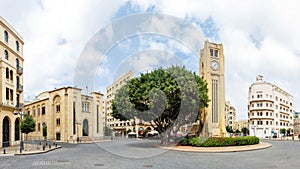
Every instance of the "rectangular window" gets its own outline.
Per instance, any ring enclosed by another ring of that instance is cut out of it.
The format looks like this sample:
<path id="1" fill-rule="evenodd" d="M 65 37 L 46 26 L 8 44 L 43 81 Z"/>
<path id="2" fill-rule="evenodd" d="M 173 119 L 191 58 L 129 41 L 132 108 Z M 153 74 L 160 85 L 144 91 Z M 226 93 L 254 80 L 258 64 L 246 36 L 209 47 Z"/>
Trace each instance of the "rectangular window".
<path id="1" fill-rule="evenodd" d="M 9 100 L 9 88 L 6 88 L 6 100 Z"/>
<path id="2" fill-rule="evenodd" d="M 213 49 L 210 49 L 210 56 L 213 56 Z"/>
<path id="3" fill-rule="evenodd" d="M 33 116 L 36 116 L 36 112 L 34 108 L 33 111 Z"/>
<path id="4" fill-rule="evenodd" d="M 43 116 L 46 112 L 46 111 L 45 107 L 42 107 L 42 114 Z"/>
<path id="5" fill-rule="evenodd" d="M 10 100 L 13 101 L 13 98 L 14 94 L 13 90 L 10 89 Z"/>
<path id="6" fill-rule="evenodd" d="M 56 105 L 56 112 L 59 113 L 60 111 L 60 105 Z"/>
<path id="7" fill-rule="evenodd" d="M 73 134 L 76 134 L 76 129 L 75 131 L 76 127 L 76 125 L 75 127 L 76 123 L 76 112 L 75 105 L 76 107 L 76 102 L 73 102 Z"/>
<path id="8" fill-rule="evenodd" d="M 97 105 L 97 133 L 99 133 L 99 105 Z"/>
<path id="9" fill-rule="evenodd" d="M 37 113 L 39 117 L 40 115 L 40 108 L 37 108 Z"/>
<path id="10" fill-rule="evenodd" d="M 56 126 L 60 126 L 60 118 L 57 118 L 56 121 Z"/>
<path id="11" fill-rule="evenodd" d="M 212 123 L 218 123 L 219 120 L 218 119 L 219 112 L 218 101 L 219 100 L 218 97 L 218 80 L 214 80 L 213 78 L 212 83 Z"/>
<path id="12" fill-rule="evenodd" d="M 215 50 L 214 55 L 216 57 L 218 57 L 218 50 Z"/>
<path id="13" fill-rule="evenodd" d="M 270 124 L 269 123 L 269 121 L 266 121 L 266 125 Z"/>
<path id="14" fill-rule="evenodd" d="M 89 103 L 87 102 L 82 102 L 82 111 L 85 112 L 89 112 Z"/>
<path id="15" fill-rule="evenodd" d="M 41 127 L 40 128 L 40 123 L 38 123 L 38 131 L 40 131 Z"/>

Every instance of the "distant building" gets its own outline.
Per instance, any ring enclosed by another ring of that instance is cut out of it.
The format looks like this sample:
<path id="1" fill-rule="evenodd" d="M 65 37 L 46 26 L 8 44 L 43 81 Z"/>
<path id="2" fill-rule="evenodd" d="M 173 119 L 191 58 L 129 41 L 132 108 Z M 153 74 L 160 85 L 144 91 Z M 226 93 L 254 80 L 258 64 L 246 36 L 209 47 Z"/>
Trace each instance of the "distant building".
<path id="1" fill-rule="evenodd" d="M 238 120 L 236 123 L 236 129 L 239 129 L 237 130 L 242 131 L 242 128 L 246 128 L 249 129 L 249 126 L 248 119 L 244 119 L 242 120 Z"/>
<path id="2" fill-rule="evenodd" d="M 1 65 L 0 74 L 0 113 L 0 147 L 5 147 L 7 146 L 19 144 L 21 139 L 21 135 L 19 127 L 21 119 L 19 114 L 22 112 L 23 104 L 23 46 L 24 44 L 23 39 L 13 27 L 4 19 L 0 15 L 0 67 Z"/>
<path id="3" fill-rule="evenodd" d="M 297 138 L 300 134 L 300 115 L 299 117 L 300 113 L 300 112 L 298 112 L 294 111 L 294 119 L 293 124 L 294 128 L 293 133 Z"/>
<path id="4" fill-rule="evenodd" d="M 103 136 L 103 124 L 102 120 L 103 110 L 103 94 L 95 92 L 93 92 L 89 95 L 81 95 L 81 89 L 72 87 L 63 87 L 50 91 L 44 92 L 36 96 L 35 100 L 31 102 L 27 102 L 24 107 L 24 112 L 32 116 L 36 123 L 36 130 L 28 135 L 28 139 L 43 139 L 43 126 L 47 126 L 47 139 L 65 141 L 75 141 L 79 139 L 84 141 L 101 139 Z"/>
<path id="5" fill-rule="evenodd" d="M 145 130 L 145 129 L 149 130 L 149 131 L 154 129 L 149 122 L 145 122 L 141 120 L 136 118 L 125 121 L 121 121 L 112 117 L 111 112 L 112 114 L 112 102 L 117 91 L 119 89 L 124 85 L 125 85 L 127 81 L 133 78 L 133 74 L 130 70 L 129 72 L 119 78 L 115 81 L 114 80 L 113 84 L 107 87 L 106 109 L 106 126 L 114 130 L 118 133 L 116 134 L 125 135 L 126 133 L 129 129 L 134 132 L 138 133 L 138 131 Z"/>
<path id="6" fill-rule="evenodd" d="M 284 128 L 287 129 L 293 129 L 293 112 L 294 100 L 293 96 L 284 90 L 275 85 L 268 82 L 263 81 L 263 76 L 257 76 L 256 82 L 252 84 L 249 88 L 248 99 L 248 114 L 250 135 L 261 137 L 280 137 L 280 129 Z"/>
<path id="7" fill-rule="evenodd" d="M 111 112 L 112 114 L 112 102 L 116 93 L 116 91 L 126 84 L 126 80 L 127 81 L 133 78 L 133 74 L 130 70 L 129 72 L 119 78 L 115 81 L 114 81 L 112 85 L 108 86 L 107 88 L 106 95 L 107 93 L 106 104 L 106 123 L 107 127 L 114 129 L 119 132 L 124 133 L 129 129 L 131 129 L 131 123 L 128 119 L 128 121 L 121 121 L 112 117 Z"/>
<path id="8" fill-rule="evenodd" d="M 225 104 L 225 118 L 226 126 L 228 126 L 232 128 L 234 130 L 236 130 L 237 129 L 235 123 L 236 125 L 236 112 L 235 108 L 231 105 L 229 101 L 228 100 Z"/>

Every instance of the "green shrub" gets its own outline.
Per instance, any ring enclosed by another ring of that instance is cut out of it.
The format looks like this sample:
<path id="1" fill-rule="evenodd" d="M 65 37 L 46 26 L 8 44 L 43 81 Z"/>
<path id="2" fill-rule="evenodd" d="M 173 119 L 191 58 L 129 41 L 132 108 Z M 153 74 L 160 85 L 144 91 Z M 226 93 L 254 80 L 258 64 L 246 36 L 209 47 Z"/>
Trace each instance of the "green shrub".
<path id="1" fill-rule="evenodd" d="M 212 137 L 206 138 L 200 137 L 186 137 L 182 139 L 181 144 L 182 145 L 188 145 L 200 147 L 213 147 L 232 146 L 236 146 L 249 145 L 258 144 L 259 142 L 259 138 L 252 136 L 247 136 L 245 137 L 238 137 L 234 138 L 228 137 Z"/>
<path id="2" fill-rule="evenodd" d="M 190 140 L 186 137 L 184 137 L 181 141 L 181 145 L 186 146 L 188 145 L 189 141 Z"/>
<path id="3" fill-rule="evenodd" d="M 201 145 L 200 142 L 199 137 L 194 137 L 190 138 L 188 142 L 190 143 L 188 144 L 194 146 L 199 147 Z"/>

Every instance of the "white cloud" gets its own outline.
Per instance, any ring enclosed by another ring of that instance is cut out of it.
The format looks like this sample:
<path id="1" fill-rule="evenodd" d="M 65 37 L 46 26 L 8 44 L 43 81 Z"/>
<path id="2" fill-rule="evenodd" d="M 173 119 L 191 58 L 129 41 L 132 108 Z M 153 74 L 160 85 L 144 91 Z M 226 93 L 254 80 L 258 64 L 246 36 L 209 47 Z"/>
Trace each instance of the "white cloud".
<path id="1" fill-rule="evenodd" d="M 224 46 L 226 70 L 226 96 L 236 108 L 239 119 L 247 117 L 247 98 L 248 88 L 255 80 L 256 75 L 263 74 L 266 80 L 276 84 L 291 93 L 295 98 L 295 109 L 300 111 L 300 93 L 298 87 L 300 80 L 298 73 L 300 69 L 299 63 L 300 29 L 300 24 L 298 17 L 300 13 L 298 1 L 275 2 L 270 0 L 264 1 L 240 1 L 236 0 L 226 1 L 220 1 L 216 0 L 208 1 L 188 0 L 190 1 L 175 0 L 171 2 L 167 0 L 157 0 L 153 1 L 143 0 L 133 0 L 132 10 L 139 9 L 142 13 L 155 4 L 156 9 L 166 14 L 184 19 L 188 16 L 197 19 L 202 22 L 211 16 L 218 31 L 219 37 Z M 78 57 L 86 42 L 101 28 L 108 24 L 115 13 L 125 1 L 108 1 L 100 0 L 88 1 L 80 0 L 75 2 L 70 0 L 62 1 L 55 0 L 35 1 L 10 1 L 0 0 L 0 8 L 1 14 L 24 38 L 25 43 L 24 50 L 24 64 L 25 95 L 35 95 L 39 92 L 63 85 L 72 83 L 73 73 Z M 148 41 L 150 48 L 177 48 L 187 54 L 188 51 L 172 42 L 164 43 L 152 41 Z M 162 32 L 171 33 L 174 23 L 166 23 L 159 20 L 151 20 L 155 25 L 164 28 Z M 192 33 L 185 39 L 180 39 L 184 42 L 200 39 Z M 97 75 L 108 72 L 104 67 Z M 157 60 L 151 59 L 146 62 L 156 64 Z M 107 32 L 108 37 L 112 37 L 112 32 Z M 123 48 L 129 47 L 123 42 Z M 255 39 L 260 45 L 255 44 Z M 139 60 L 134 60 L 141 65 Z"/>

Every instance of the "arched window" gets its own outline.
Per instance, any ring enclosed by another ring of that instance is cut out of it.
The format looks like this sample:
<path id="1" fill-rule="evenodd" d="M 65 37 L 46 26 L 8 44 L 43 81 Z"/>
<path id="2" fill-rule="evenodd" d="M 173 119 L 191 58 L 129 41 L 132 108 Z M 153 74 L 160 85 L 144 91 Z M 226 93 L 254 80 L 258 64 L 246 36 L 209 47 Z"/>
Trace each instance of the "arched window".
<path id="1" fill-rule="evenodd" d="M 16 80 L 17 87 L 19 87 L 19 77 L 17 75 Z"/>
<path id="2" fill-rule="evenodd" d="M 9 146 L 10 138 L 10 121 L 7 115 L 3 120 L 2 125 L 2 147 L 6 147 Z"/>
<path id="3" fill-rule="evenodd" d="M 20 42 L 16 41 L 16 50 L 19 51 L 19 43 Z"/>
<path id="4" fill-rule="evenodd" d="M 13 72 L 14 71 L 10 70 L 10 80 L 14 81 L 13 80 Z"/>
<path id="5" fill-rule="evenodd" d="M 7 43 L 8 41 L 8 32 L 6 31 L 4 31 L 4 39 Z"/>
<path id="6" fill-rule="evenodd" d="M 20 121 L 18 117 L 15 121 L 15 141 L 21 140 L 20 139 L 20 128 L 19 130 Z"/>
<path id="7" fill-rule="evenodd" d="M 6 68 L 6 78 L 9 79 L 9 68 Z"/>
<path id="8" fill-rule="evenodd" d="M 18 69 L 19 65 L 19 61 L 20 60 L 16 59 L 16 66 Z"/>
<path id="9" fill-rule="evenodd" d="M 89 134 L 89 130 L 88 121 L 86 118 L 83 122 L 83 127 L 82 130 L 83 128 L 82 134 L 83 132 L 83 136 L 88 136 Z"/>
<path id="10" fill-rule="evenodd" d="M 8 51 L 6 50 L 4 50 L 4 55 L 6 60 L 8 60 Z"/>

